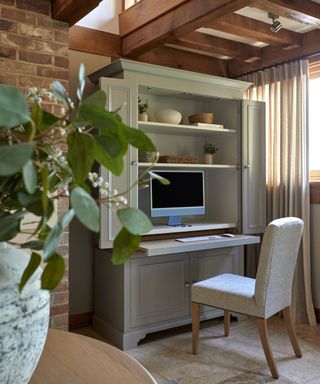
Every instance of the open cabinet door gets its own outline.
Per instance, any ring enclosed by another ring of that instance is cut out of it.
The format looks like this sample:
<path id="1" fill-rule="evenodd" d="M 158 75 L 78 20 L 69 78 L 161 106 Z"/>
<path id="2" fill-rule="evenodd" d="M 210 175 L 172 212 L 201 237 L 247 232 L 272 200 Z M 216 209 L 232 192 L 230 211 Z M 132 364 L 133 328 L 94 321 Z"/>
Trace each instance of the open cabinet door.
<path id="1" fill-rule="evenodd" d="M 242 233 L 247 234 L 255 234 L 264 232 L 266 225 L 266 143 L 265 120 L 265 103 L 261 102 L 244 100 L 242 110 L 242 160 L 241 164 L 242 172 Z"/>
<path id="2" fill-rule="evenodd" d="M 107 95 L 106 109 L 112 111 L 117 109 L 122 106 L 121 110 L 118 112 L 124 123 L 133 128 L 137 128 L 138 89 L 136 81 L 106 78 L 100 78 L 100 87 Z M 128 152 L 124 159 L 124 168 L 121 176 L 115 176 L 109 171 L 103 167 L 100 170 L 100 174 L 109 184 L 111 189 L 115 189 L 120 192 L 128 190 L 130 186 L 136 181 L 138 176 L 137 161 L 138 156 L 136 148 L 129 147 Z M 114 207 L 101 204 L 101 228 L 99 244 L 100 248 L 111 248 L 113 241 L 121 226 Z M 127 198 L 129 207 L 138 207 L 138 203 L 137 188 L 132 188 L 123 196 Z"/>

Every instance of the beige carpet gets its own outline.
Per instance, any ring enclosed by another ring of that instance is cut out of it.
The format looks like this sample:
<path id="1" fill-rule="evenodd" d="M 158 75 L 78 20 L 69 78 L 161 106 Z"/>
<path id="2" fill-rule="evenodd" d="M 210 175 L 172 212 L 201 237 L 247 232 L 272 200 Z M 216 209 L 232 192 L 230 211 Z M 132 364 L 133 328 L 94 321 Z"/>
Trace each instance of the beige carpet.
<path id="1" fill-rule="evenodd" d="M 235 321 L 231 323 L 230 334 L 228 338 L 223 337 L 223 323 L 220 319 L 204 323 L 200 332 L 199 355 L 195 356 L 191 354 L 191 327 L 184 327 L 151 335 L 138 347 L 127 352 L 145 366 L 160 384 L 168 380 L 174 380 L 179 384 L 213 384 L 217 383 L 248 384 L 270 383 L 274 382 L 278 384 L 320 384 L 320 327 L 312 328 L 306 325 L 297 326 L 297 334 L 303 354 L 302 359 L 295 358 L 282 319 L 274 318 L 268 321 L 270 342 L 280 375 L 280 380 L 274 380 L 270 375 L 261 345 L 257 329 L 253 320 Z"/>

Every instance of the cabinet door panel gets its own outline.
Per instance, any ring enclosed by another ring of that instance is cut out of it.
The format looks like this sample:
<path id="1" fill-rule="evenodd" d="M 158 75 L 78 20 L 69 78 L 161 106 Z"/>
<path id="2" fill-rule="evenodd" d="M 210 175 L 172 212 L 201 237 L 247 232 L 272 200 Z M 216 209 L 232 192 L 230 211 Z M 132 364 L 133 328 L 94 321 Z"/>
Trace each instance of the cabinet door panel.
<path id="1" fill-rule="evenodd" d="M 242 232 L 245 234 L 263 233 L 266 225 L 266 151 L 265 128 L 265 104 L 261 102 L 249 101 L 243 101 L 243 119 L 242 142 Z"/>
<path id="2" fill-rule="evenodd" d="M 137 86 L 135 82 L 126 80 L 104 78 L 100 78 L 100 88 L 107 93 L 107 100 L 106 109 L 110 111 L 116 110 L 121 106 L 123 106 L 119 112 L 122 119 L 126 124 L 133 127 L 137 127 Z M 100 173 L 103 178 L 108 181 L 111 189 L 116 189 L 119 191 L 125 191 L 137 178 L 137 167 L 131 165 L 137 161 L 137 151 L 130 147 L 124 159 L 124 167 L 123 172 L 118 178 L 102 166 Z M 102 204 L 101 207 L 101 221 L 100 248 L 111 248 L 113 240 L 121 227 L 114 209 Z M 137 207 L 138 203 L 137 192 L 137 188 L 133 188 L 125 196 L 128 200 L 128 204 L 132 207 Z"/>
<path id="3" fill-rule="evenodd" d="M 182 254 L 177 255 L 168 255 L 156 257 L 133 259 L 131 261 L 131 326 L 135 327 L 143 325 L 155 323 L 187 315 L 189 311 L 189 299 L 190 301 L 189 289 L 184 285 L 188 281 L 189 269 L 189 264 L 188 255 Z"/>

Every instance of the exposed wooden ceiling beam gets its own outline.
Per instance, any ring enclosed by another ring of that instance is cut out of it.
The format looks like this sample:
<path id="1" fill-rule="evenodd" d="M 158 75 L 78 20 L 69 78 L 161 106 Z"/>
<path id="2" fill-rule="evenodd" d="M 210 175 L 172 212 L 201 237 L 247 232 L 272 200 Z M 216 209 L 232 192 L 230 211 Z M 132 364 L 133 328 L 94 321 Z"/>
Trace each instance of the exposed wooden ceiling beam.
<path id="1" fill-rule="evenodd" d="M 320 28 L 320 5 L 309 0 L 257 0 L 252 6 L 283 17 L 294 20 L 301 23 L 310 25 L 314 25 Z"/>
<path id="2" fill-rule="evenodd" d="M 125 56 L 136 57 L 161 44 L 168 43 L 177 38 L 195 30 L 210 20 L 226 15 L 251 4 L 254 0 L 198 0 L 188 0 L 168 12 L 144 25 L 122 38 L 122 54 Z M 148 0 L 156 5 L 159 0 Z"/>
<path id="3" fill-rule="evenodd" d="M 136 58 L 138 60 L 142 62 L 160 65 L 180 69 L 209 74 L 212 75 L 226 77 L 227 75 L 227 65 L 225 60 L 221 60 L 213 57 L 205 56 L 169 47 L 160 46 Z"/>
<path id="4" fill-rule="evenodd" d="M 267 44 L 278 46 L 284 46 L 289 49 L 296 47 L 301 46 L 302 42 L 301 34 L 284 29 L 280 30 L 277 34 L 270 31 L 270 25 L 266 23 L 247 17 L 233 13 L 216 20 L 208 22 L 205 26 L 206 27 L 239 36 L 248 38 L 254 41 L 260 41 Z"/>
<path id="5" fill-rule="evenodd" d="M 320 52 L 320 29 L 315 30 L 311 31 L 304 34 L 303 35 L 302 47 L 290 50 L 281 50 L 277 47 L 268 46 L 262 49 L 263 57 L 261 61 L 249 64 L 250 63 L 245 63 L 238 60 L 230 60 L 228 63 L 228 77 L 236 78 L 244 74 L 262 69 L 268 67 L 279 64 L 286 61 L 314 55 L 319 54 Z"/>
<path id="6" fill-rule="evenodd" d="M 95 30 L 94 29 L 77 26 L 73 26 L 73 27 L 69 29 L 69 48 L 73 50 L 96 54 L 114 58 L 118 58 L 120 55 L 120 36 L 111 33 Z"/>
<path id="7" fill-rule="evenodd" d="M 242 61 L 249 62 L 253 62 L 259 60 L 261 57 L 261 48 L 255 47 L 230 40 L 221 38 L 203 33 L 197 32 L 192 32 L 176 40 L 175 44 L 185 47 L 198 50 L 203 51 L 203 54 L 212 54 L 212 53 L 230 57 L 235 58 Z"/>
<path id="8" fill-rule="evenodd" d="M 133 6 L 129 8 L 123 12 L 119 15 L 119 24 L 120 36 L 122 37 L 149 22 L 153 20 L 176 7 L 189 0 L 163 0 L 159 1 L 141 0 Z"/>
<path id="9" fill-rule="evenodd" d="M 71 26 L 88 14 L 91 11 L 98 6 L 101 0 L 52 0 L 52 15 L 53 19 L 67 22 Z"/>

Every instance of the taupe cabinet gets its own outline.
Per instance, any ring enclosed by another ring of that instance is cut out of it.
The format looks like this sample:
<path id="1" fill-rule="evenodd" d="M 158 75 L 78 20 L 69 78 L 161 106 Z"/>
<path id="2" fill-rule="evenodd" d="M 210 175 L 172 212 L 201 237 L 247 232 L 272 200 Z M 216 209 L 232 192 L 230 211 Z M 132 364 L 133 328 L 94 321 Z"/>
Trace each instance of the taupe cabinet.
<path id="1" fill-rule="evenodd" d="M 121 114 L 124 121 L 129 125 L 145 131 L 152 139 L 161 155 L 193 155 L 199 158 L 199 164 L 157 164 L 156 169 L 199 169 L 204 171 L 206 210 L 204 215 L 185 218 L 186 222 L 193 223 L 194 227 L 168 227 L 164 218 L 153 218 L 154 228 L 150 234 L 171 234 L 173 239 L 179 237 L 179 232 L 207 229 L 236 229 L 237 233 L 249 235 L 263 233 L 266 224 L 265 213 L 266 200 L 265 159 L 265 128 L 264 103 L 243 101 L 243 92 L 249 87 L 249 83 L 125 60 L 119 60 L 90 76 L 107 94 L 107 109 L 115 110 L 122 104 Z M 243 273 L 243 254 L 245 244 L 260 242 L 256 236 L 244 236 L 218 242 L 192 243 L 178 246 L 174 240 L 159 245 L 154 241 L 147 242 L 145 247 L 123 266 L 113 266 L 110 261 L 112 242 L 120 226 L 115 212 L 107 207 L 101 207 L 101 233 L 95 259 L 95 306 L 94 325 L 117 345 L 124 349 L 132 347 L 148 333 L 190 322 L 190 287 L 193 282 L 225 272 Z M 132 148 L 128 152 L 124 174 L 116 178 L 106 170 L 101 168 L 101 175 L 110 182 L 111 187 L 122 191 L 127 189 L 150 164 L 138 162 L 138 151 Z M 150 214 L 150 199 L 148 189 L 131 188 L 127 195 L 130 206 L 137 207 Z M 181 123 L 177 125 L 156 122 L 157 111 L 164 108 L 172 108 L 180 111 L 183 117 Z M 215 113 L 214 124 L 206 126 L 191 126 L 188 121 L 188 116 L 200 112 L 211 112 Z M 214 143 L 219 148 L 213 165 L 204 164 L 203 146 L 206 142 Z M 149 103 L 149 122 L 138 122 L 137 104 L 139 96 Z M 203 318 L 219 316 L 221 311 L 205 309 L 202 314 Z"/>

